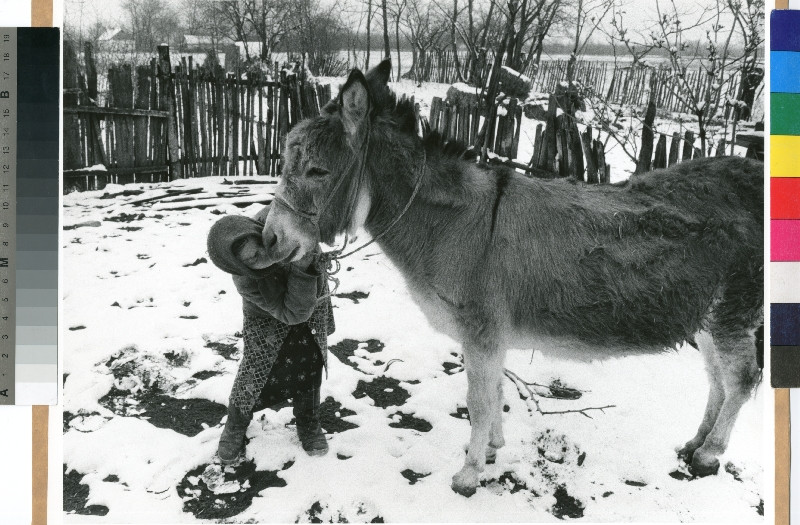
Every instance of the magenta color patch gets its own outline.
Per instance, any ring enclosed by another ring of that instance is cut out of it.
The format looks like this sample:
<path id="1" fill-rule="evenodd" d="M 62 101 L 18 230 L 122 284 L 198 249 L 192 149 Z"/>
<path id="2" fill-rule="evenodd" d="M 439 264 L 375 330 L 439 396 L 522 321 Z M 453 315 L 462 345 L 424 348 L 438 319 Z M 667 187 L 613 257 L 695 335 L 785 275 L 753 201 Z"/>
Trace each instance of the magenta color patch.
<path id="1" fill-rule="evenodd" d="M 800 220 L 771 220 L 771 261 L 791 261 L 795 262 L 800 261 Z"/>

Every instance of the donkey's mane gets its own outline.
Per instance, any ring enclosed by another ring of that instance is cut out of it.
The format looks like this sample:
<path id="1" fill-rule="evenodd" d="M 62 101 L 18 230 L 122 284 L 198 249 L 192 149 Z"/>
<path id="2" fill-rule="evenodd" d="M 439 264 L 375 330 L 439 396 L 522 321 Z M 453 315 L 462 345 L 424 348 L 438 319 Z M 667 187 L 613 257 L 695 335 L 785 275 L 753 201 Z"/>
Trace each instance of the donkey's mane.
<path id="1" fill-rule="evenodd" d="M 419 121 L 414 100 L 404 94 L 399 96 L 387 87 L 382 97 L 378 97 L 381 101 L 384 113 L 390 117 L 402 131 L 419 134 L 420 130 L 417 126 Z M 446 140 L 438 130 L 432 130 L 426 119 L 422 119 L 422 127 L 421 132 L 423 148 L 428 155 L 441 155 L 447 157 L 459 158 L 467 160 L 475 160 L 476 154 L 473 147 L 461 141 L 453 140 Z"/>
<path id="2" fill-rule="evenodd" d="M 439 131 L 430 129 L 426 121 L 423 126 L 422 141 L 426 154 L 430 155 L 439 153 L 439 155 L 467 160 L 475 160 L 477 153 L 473 147 L 461 141 L 451 140 L 446 140 Z"/>

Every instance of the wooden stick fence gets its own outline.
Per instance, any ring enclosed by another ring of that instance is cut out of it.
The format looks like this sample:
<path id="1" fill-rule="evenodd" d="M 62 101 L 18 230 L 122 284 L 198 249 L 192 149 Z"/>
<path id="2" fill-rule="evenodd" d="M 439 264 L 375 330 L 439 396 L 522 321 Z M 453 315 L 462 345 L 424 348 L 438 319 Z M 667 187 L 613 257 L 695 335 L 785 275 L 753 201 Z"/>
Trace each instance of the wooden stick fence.
<path id="1" fill-rule="evenodd" d="M 523 112 L 522 108 L 517 99 L 511 98 L 497 113 L 494 126 L 485 126 L 486 112 L 478 103 L 472 102 L 457 104 L 450 101 L 445 101 L 438 97 L 434 97 L 431 105 L 429 122 L 432 130 L 438 131 L 444 140 L 451 140 L 458 141 L 464 144 L 479 147 L 484 144 L 486 132 L 491 135 L 487 142 L 489 150 L 500 156 L 515 160 L 518 152 Z"/>
<path id="2" fill-rule="evenodd" d="M 220 175 L 279 175 L 283 140 L 293 125 L 304 118 L 318 114 L 321 107 L 331 99 L 331 87 L 308 83 L 276 67 L 271 72 L 238 70 L 228 75 L 220 68 L 196 67 L 191 58 L 171 67 L 168 48 L 164 46 L 148 66 L 115 65 L 109 71 L 108 107 L 96 107 L 84 86 L 83 75 L 79 74 L 74 51 L 65 47 L 66 77 L 76 81 L 65 83 L 65 109 L 64 151 L 65 192 L 77 189 L 95 189 L 109 182 L 158 181 L 189 177 Z M 84 53 L 89 62 L 92 54 Z"/>
<path id="3" fill-rule="evenodd" d="M 656 68 L 630 65 L 616 65 L 610 61 L 585 59 L 577 61 L 575 80 L 609 103 L 623 105 L 644 106 L 648 104 L 650 80 L 655 75 L 659 89 L 657 102 L 660 110 L 671 112 L 688 112 L 692 109 L 687 102 L 690 97 L 670 66 L 665 63 Z M 456 62 L 452 51 L 428 51 L 408 74 L 418 81 L 452 83 L 469 77 L 468 70 L 469 56 L 465 51 L 458 54 L 461 71 L 456 68 Z M 539 65 L 532 63 L 521 73 L 531 79 L 533 92 L 554 93 L 558 84 L 565 81 L 569 61 L 565 59 L 540 61 Z M 685 83 L 695 100 L 704 100 L 708 89 L 707 74 L 700 67 L 685 71 Z M 740 74 L 735 71 L 728 79 L 727 88 L 711 100 L 711 106 L 718 105 L 728 117 L 731 109 L 724 106 L 725 97 L 735 98 L 741 82 Z M 493 55 L 490 51 L 478 57 L 480 77 L 485 82 L 492 67 Z"/>

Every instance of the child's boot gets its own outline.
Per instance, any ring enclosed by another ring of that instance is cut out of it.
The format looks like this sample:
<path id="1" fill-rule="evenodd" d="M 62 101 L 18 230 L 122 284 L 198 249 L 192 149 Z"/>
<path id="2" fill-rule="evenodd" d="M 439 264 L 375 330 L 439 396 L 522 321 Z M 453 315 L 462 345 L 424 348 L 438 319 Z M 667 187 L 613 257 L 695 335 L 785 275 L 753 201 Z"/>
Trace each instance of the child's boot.
<path id="1" fill-rule="evenodd" d="M 235 463 L 244 456 L 245 446 L 245 437 L 246 431 L 252 418 L 252 415 L 247 416 L 231 404 L 229 404 L 227 414 L 228 415 L 226 423 L 220 438 L 217 454 L 222 464 L 227 465 Z"/>
<path id="2" fill-rule="evenodd" d="M 296 421 L 297 433 L 303 449 L 311 456 L 318 456 L 325 455 L 328 451 L 328 445 L 325 435 L 322 431 L 319 418 L 320 391 L 318 387 L 315 389 L 297 393 L 294 398 L 293 411 Z"/>

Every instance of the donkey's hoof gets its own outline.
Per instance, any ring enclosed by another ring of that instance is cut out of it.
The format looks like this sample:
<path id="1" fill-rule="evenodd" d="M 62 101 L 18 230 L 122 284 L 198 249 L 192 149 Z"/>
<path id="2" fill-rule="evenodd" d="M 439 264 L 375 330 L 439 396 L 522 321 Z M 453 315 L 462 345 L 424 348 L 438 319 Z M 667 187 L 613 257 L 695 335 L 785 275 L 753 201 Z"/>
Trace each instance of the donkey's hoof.
<path id="1" fill-rule="evenodd" d="M 683 461 L 688 465 L 691 465 L 692 463 L 694 452 L 700 447 L 690 441 L 686 443 L 682 448 L 676 449 L 678 458 Z"/>
<path id="2" fill-rule="evenodd" d="M 485 459 L 486 457 L 486 464 L 493 464 L 496 462 L 497 452 L 497 448 L 490 446 L 488 446 L 486 450 Z"/>
<path id="3" fill-rule="evenodd" d="M 476 491 L 478 484 L 478 477 L 476 473 L 463 470 L 453 476 L 451 487 L 453 491 L 463 496 L 468 497 L 472 496 Z"/>
<path id="4" fill-rule="evenodd" d="M 702 450 L 702 448 L 698 448 L 694 453 L 691 462 L 690 472 L 699 477 L 703 477 L 716 474 L 719 469 L 720 463 L 717 457 Z"/>

